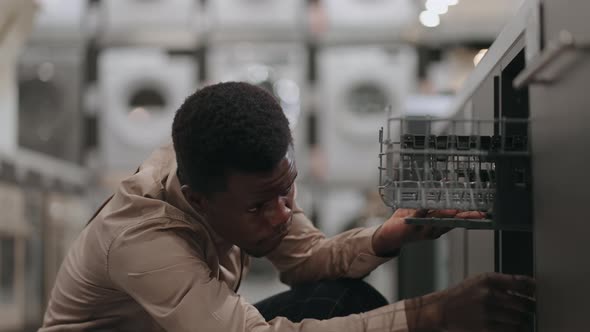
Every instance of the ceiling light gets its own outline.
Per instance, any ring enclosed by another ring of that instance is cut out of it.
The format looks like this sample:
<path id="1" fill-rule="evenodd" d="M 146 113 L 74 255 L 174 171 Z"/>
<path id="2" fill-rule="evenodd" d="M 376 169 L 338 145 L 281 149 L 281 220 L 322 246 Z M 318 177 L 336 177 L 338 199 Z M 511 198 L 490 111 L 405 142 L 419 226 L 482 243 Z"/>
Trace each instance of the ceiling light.
<path id="1" fill-rule="evenodd" d="M 440 24 L 440 20 L 439 15 L 435 13 L 430 11 L 424 11 L 420 13 L 419 18 L 421 24 L 427 27 L 435 27 L 439 25 Z"/>
<path id="2" fill-rule="evenodd" d="M 473 61 L 475 66 L 479 65 L 478 64 L 485 55 L 487 53 L 488 49 L 481 49 L 474 57 Z"/>
<path id="3" fill-rule="evenodd" d="M 427 0 L 425 4 L 425 8 L 429 11 L 433 12 L 439 15 L 444 14 L 448 12 L 448 4 L 446 0 Z"/>

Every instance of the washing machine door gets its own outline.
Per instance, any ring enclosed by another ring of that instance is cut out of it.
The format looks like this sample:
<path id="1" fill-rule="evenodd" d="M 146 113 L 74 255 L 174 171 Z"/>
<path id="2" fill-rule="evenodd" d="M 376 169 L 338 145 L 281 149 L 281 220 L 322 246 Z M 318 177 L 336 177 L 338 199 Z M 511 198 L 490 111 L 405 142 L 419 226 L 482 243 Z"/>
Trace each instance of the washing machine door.
<path id="1" fill-rule="evenodd" d="M 341 89 L 337 98 L 337 103 L 335 120 L 338 124 L 337 127 L 343 138 L 353 142 L 376 142 L 376 134 L 378 131 L 378 126 L 383 123 L 386 118 L 387 111 L 390 106 L 396 111 L 399 107 L 399 101 L 396 93 L 388 83 L 381 80 L 377 77 L 359 77 L 358 79 L 349 82 Z"/>
<path id="2" fill-rule="evenodd" d="M 67 148 L 70 144 L 71 139 L 68 133 L 71 128 L 71 120 L 67 111 L 64 110 L 64 104 L 65 93 L 59 85 L 53 82 L 45 82 L 34 79 L 32 80 L 24 80 L 19 82 L 19 103 L 20 107 L 19 118 L 19 146 L 43 153 L 57 158 L 75 162 L 79 160 L 77 151 L 73 151 Z"/>
<path id="3" fill-rule="evenodd" d="M 55 158 L 70 162 L 77 163 L 81 162 L 82 148 L 82 114 L 80 110 L 81 60 L 78 47 L 71 49 L 40 45 L 26 49 L 19 64 L 18 103 L 18 143 L 21 147 L 39 152 Z"/>
<path id="4" fill-rule="evenodd" d="M 100 76 L 99 87 L 102 100 L 100 130 L 100 148 L 106 172 L 121 172 L 126 173 L 135 168 L 152 153 L 155 148 L 170 141 L 171 129 L 174 113 L 194 88 L 197 69 L 191 58 L 184 56 L 172 56 L 160 49 L 146 48 L 107 49 L 99 56 L 99 70 Z"/>
<path id="5" fill-rule="evenodd" d="M 157 78 L 142 77 L 131 83 L 129 89 L 118 91 L 119 96 L 114 99 L 120 102 L 117 108 L 109 111 L 108 125 L 115 129 L 115 133 L 123 138 L 126 143 L 138 148 L 154 148 L 163 143 L 165 137 L 169 136 L 170 127 L 175 107 L 173 103 L 172 91 Z"/>

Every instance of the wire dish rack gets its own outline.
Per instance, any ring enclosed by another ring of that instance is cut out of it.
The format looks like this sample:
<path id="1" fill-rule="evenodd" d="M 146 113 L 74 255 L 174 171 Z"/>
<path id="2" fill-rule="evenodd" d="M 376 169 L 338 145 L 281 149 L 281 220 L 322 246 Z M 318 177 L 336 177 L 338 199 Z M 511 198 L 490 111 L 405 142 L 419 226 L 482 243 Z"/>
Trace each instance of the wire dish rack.
<path id="1" fill-rule="evenodd" d="M 379 157 L 379 192 L 385 204 L 393 208 L 442 209 L 474 210 L 486 212 L 490 219 L 478 220 L 451 219 L 447 220 L 419 218 L 409 219 L 409 223 L 428 224 L 436 222 L 441 226 L 488 229 L 498 227 L 491 220 L 496 199 L 497 169 L 498 162 L 506 158 L 526 158 L 530 155 L 527 135 L 494 135 L 493 132 L 528 132 L 528 119 L 475 120 L 453 119 L 388 117 L 386 128 L 380 130 L 379 139 L 381 147 Z M 519 179 L 518 170 L 510 176 L 516 181 L 525 181 Z"/>

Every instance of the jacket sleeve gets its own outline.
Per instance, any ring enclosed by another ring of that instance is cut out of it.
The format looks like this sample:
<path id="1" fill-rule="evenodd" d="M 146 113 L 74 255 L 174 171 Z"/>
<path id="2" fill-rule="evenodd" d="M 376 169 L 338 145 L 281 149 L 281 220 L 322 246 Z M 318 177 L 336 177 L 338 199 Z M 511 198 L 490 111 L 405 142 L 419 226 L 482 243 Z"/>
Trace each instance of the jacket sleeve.
<path id="1" fill-rule="evenodd" d="M 276 266 L 280 273 L 281 281 L 289 285 L 326 279 L 349 278 L 363 278 L 381 264 L 389 260 L 395 255 L 388 257 L 377 257 L 372 248 L 372 237 L 377 227 L 353 229 L 327 239 L 324 234 L 315 227 L 305 216 L 301 210 L 294 212 L 292 228 L 277 249 L 266 257 Z"/>
<path id="2" fill-rule="evenodd" d="M 147 311 L 152 318 L 168 332 L 194 331 L 227 332 L 252 331 L 261 332 L 282 331 L 286 332 L 325 331 L 393 331 L 400 332 L 407 331 L 406 319 L 403 301 L 361 314 L 323 320 L 306 319 L 296 324 L 282 317 L 266 322 L 254 306 L 249 304 L 215 276 L 204 262 L 198 249 L 188 241 L 174 232 L 144 229 L 144 230 L 126 230 L 113 241 L 108 252 L 107 261 L 108 274 L 114 286 L 128 294 Z"/>

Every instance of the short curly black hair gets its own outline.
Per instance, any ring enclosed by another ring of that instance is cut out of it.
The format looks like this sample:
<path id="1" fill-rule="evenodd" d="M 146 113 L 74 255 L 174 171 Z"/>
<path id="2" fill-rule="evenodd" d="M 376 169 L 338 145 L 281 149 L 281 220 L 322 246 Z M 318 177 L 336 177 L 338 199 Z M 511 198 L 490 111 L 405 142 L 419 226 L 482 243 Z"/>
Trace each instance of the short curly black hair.
<path id="1" fill-rule="evenodd" d="M 225 177 L 228 171 L 234 170 L 253 173 L 271 171 L 286 154 L 293 142 L 288 121 L 276 99 L 264 89 L 244 82 L 225 82 L 208 86 L 199 90 L 187 98 L 176 113 L 172 127 L 172 136 L 178 167 L 178 175 L 181 182 L 202 193 L 209 194 L 225 189 Z"/>

